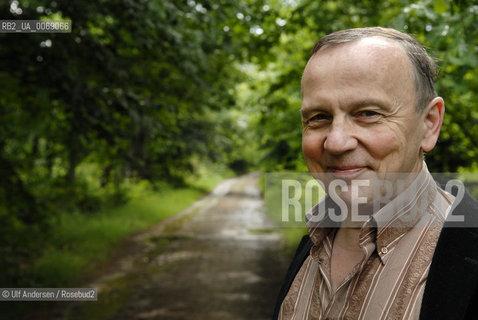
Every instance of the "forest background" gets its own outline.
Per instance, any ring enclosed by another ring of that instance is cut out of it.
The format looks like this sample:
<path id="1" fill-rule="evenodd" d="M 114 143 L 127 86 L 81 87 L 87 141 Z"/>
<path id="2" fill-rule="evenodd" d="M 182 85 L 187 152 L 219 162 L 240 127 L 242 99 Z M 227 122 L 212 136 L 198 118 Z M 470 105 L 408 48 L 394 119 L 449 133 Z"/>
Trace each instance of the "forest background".
<path id="1" fill-rule="evenodd" d="M 306 171 L 301 153 L 300 77 L 313 45 L 321 36 L 340 29 L 380 25 L 412 33 L 437 59 L 440 71 L 436 89 L 446 102 L 446 118 L 437 148 L 426 156 L 429 167 L 433 172 L 476 172 L 478 168 L 478 103 L 476 97 L 478 86 L 478 5 L 468 1 L 431 0 L 341 1 L 294 0 L 191 0 L 187 1 L 107 0 L 98 1 L 60 0 L 51 1 L 17 0 L 0 5 L 0 19 L 43 19 L 72 21 L 72 32 L 65 34 L 0 34 L 0 271 L 1 287 L 65 287 L 79 282 L 86 273 L 94 271 L 96 262 L 106 258 L 113 246 L 126 236 L 178 211 L 198 198 L 224 177 L 256 170 L 267 172 Z"/>

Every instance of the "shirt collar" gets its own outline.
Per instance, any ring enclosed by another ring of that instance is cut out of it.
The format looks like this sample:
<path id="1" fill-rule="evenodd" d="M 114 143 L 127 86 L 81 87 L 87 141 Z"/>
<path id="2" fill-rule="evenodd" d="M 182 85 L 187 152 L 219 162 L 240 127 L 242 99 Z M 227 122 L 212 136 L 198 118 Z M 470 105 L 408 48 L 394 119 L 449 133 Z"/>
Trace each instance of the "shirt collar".
<path id="1" fill-rule="evenodd" d="M 427 209 L 435 197 L 437 190 L 436 185 L 424 162 L 422 169 L 404 191 L 399 194 L 391 201 L 378 211 L 372 215 L 368 222 L 368 225 L 375 225 L 377 230 L 376 241 L 376 248 L 378 254 L 384 263 L 389 259 L 391 252 L 400 238 L 416 225 L 421 218 L 427 213 Z"/>
<path id="2" fill-rule="evenodd" d="M 370 239 L 371 232 L 375 234 L 371 237 L 376 241 L 376 250 L 381 260 L 384 264 L 388 261 L 395 246 L 399 239 L 407 233 L 420 219 L 427 212 L 426 208 L 430 205 L 436 195 L 437 189 L 436 185 L 424 162 L 422 169 L 416 176 L 412 182 L 398 195 L 375 213 L 366 221 L 362 227 L 360 241 L 362 243 L 366 237 Z M 306 226 L 314 246 L 318 246 L 331 231 L 340 227 L 340 223 L 333 222 L 327 213 L 331 209 L 340 210 L 336 203 L 326 196 L 306 214 Z M 318 217 L 324 213 L 324 218 L 317 222 L 313 217 Z"/>

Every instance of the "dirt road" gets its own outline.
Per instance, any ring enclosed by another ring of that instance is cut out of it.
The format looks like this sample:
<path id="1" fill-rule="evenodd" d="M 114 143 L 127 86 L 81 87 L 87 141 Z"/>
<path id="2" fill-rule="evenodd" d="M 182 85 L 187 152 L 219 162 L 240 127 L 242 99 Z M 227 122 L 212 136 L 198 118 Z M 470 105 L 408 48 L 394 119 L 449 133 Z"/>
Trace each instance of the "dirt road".
<path id="1" fill-rule="evenodd" d="M 128 254 L 118 260 L 107 274 L 89 285 L 99 288 L 98 302 L 91 302 L 70 306 L 56 312 L 55 319 L 113 319 L 117 320 L 146 319 L 185 319 L 258 320 L 271 318 L 274 301 L 289 261 L 282 251 L 282 241 L 266 214 L 257 184 L 259 174 L 250 174 L 222 182 L 213 192 L 182 213 L 135 237 Z"/>

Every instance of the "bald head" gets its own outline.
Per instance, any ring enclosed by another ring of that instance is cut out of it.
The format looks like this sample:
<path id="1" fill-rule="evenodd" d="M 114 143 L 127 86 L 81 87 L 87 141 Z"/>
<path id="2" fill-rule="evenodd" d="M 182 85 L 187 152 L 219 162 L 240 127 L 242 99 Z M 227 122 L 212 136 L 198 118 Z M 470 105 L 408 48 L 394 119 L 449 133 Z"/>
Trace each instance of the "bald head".
<path id="1" fill-rule="evenodd" d="M 312 55 L 313 56 L 322 50 L 339 45 L 356 41 L 368 38 L 381 38 L 385 40 L 393 41 L 401 47 L 407 56 L 412 69 L 414 87 L 416 94 L 416 109 L 421 112 L 433 98 L 437 96 L 434 87 L 434 81 L 436 77 L 436 67 L 433 59 L 427 53 L 423 46 L 411 36 L 393 29 L 377 27 L 372 27 L 368 28 L 360 28 L 343 30 L 332 33 L 320 39 L 314 47 Z"/>

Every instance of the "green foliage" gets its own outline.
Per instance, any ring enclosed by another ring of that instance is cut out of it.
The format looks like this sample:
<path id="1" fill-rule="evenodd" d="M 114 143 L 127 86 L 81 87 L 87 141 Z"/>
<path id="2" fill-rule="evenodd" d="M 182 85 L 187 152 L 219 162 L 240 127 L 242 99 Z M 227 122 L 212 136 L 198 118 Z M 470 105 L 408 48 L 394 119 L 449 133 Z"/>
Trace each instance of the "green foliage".
<path id="1" fill-rule="evenodd" d="M 1 257 L 0 264 L 5 276 L 1 283 L 15 282 L 22 275 L 22 266 L 42 252 L 39 244 L 51 232 L 44 227 L 61 212 L 79 211 L 89 216 L 95 216 L 103 209 L 126 202 L 132 189 L 127 186 L 146 179 L 158 190 L 168 185 L 185 186 L 203 162 L 217 162 L 226 167 L 230 164 L 240 171 L 248 170 L 249 163 L 237 155 L 230 157 L 228 152 L 239 139 L 230 139 L 237 126 L 228 110 L 234 107 L 235 84 L 242 79 L 238 63 L 247 59 L 249 51 L 266 49 L 260 37 L 251 37 L 250 29 L 263 17 L 254 14 L 261 1 L 241 2 L 226 0 L 220 2 L 103 0 L 99 2 L 31 0 L 13 1 L 0 5 L 1 19 L 70 19 L 73 25 L 71 34 L 0 34 L 0 170 L 2 178 L 0 193 Z M 239 11 L 242 15 L 241 23 L 237 23 Z"/>
<path id="2" fill-rule="evenodd" d="M 300 156 L 300 133 L 296 131 L 299 126 L 300 90 L 300 77 L 314 43 L 325 34 L 342 29 L 377 25 L 396 29 L 413 34 L 437 58 L 440 72 L 436 90 L 446 100 L 446 116 L 438 146 L 426 156 L 430 170 L 437 172 L 455 171 L 476 166 L 478 157 L 478 107 L 473 93 L 477 91 L 478 79 L 478 48 L 477 7 L 471 2 L 437 1 L 425 0 L 412 2 L 403 0 L 371 1 L 322 1 L 304 0 L 281 11 L 285 26 L 272 25 L 268 28 L 281 28 L 282 32 L 269 57 L 269 62 L 263 66 L 263 73 L 269 76 L 258 111 L 263 110 L 258 129 L 262 141 L 261 146 L 266 150 L 265 165 L 268 170 L 295 169 L 304 170 Z M 256 83 L 262 83 L 261 77 L 257 77 Z"/>

